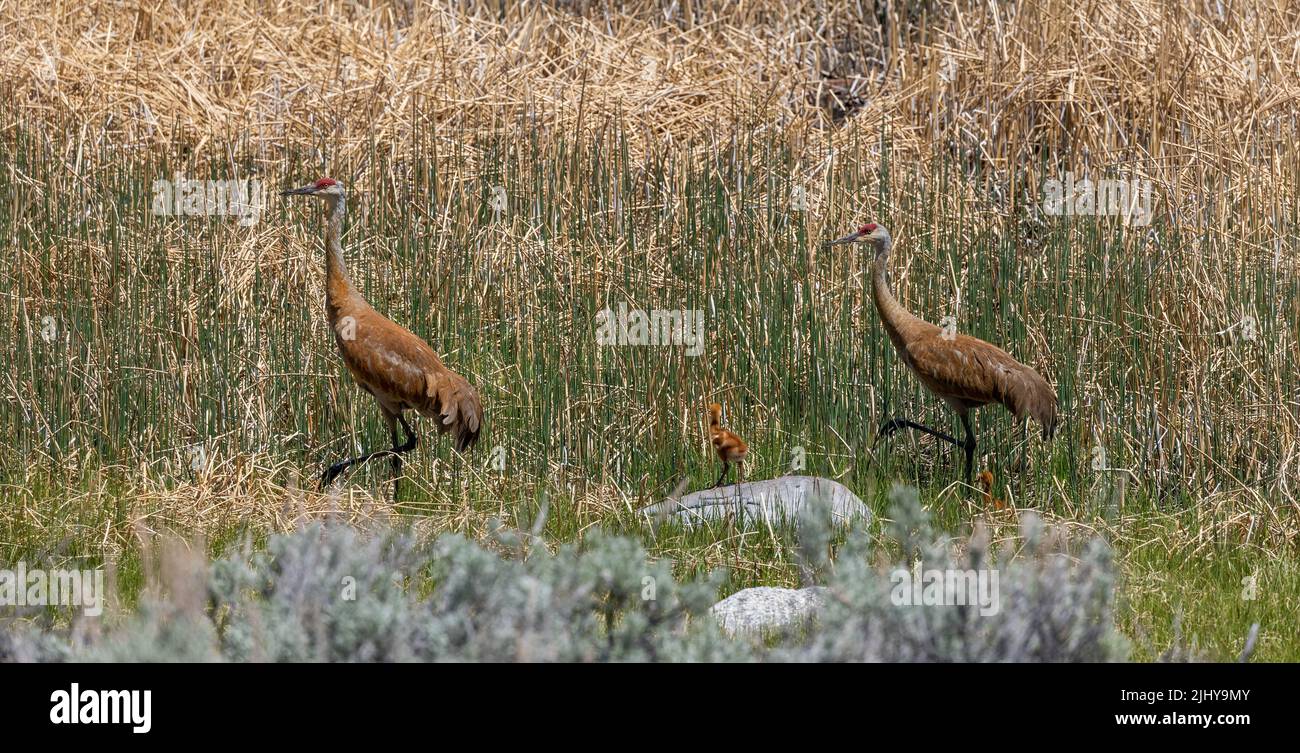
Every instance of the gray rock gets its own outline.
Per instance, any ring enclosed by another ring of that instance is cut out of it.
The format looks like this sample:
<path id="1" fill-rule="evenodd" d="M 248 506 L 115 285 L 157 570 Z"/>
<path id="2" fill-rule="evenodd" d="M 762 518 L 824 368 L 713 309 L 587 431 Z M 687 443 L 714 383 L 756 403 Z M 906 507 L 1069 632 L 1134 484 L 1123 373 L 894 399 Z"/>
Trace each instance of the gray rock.
<path id="1" fill-rule="evenodd" d="M 826 603 L 828 590 L 823 587 L 792 589 L 769 587 L 754 587 L 739 591 L 715 604 L 710 611 L 728 635 L 760 636 L 775 633 L 804 624 L 813 619 Z"/>
<path id="2" fill-rule="evenodd" d="M 777 478 L 702 490 L 642 508 L 642 513 L 654 520 L 674 519 L 688 526 L 725 519 L 729 515 L 735 515 L 742 524 L 796 522 L 818 498 L 827 502 L 833 523 L 840 524 L 856 518 L 869 522 L 872 514 L 864 502 L 840 483 L 827 478 L 804 476 L 785 476 Z"/>

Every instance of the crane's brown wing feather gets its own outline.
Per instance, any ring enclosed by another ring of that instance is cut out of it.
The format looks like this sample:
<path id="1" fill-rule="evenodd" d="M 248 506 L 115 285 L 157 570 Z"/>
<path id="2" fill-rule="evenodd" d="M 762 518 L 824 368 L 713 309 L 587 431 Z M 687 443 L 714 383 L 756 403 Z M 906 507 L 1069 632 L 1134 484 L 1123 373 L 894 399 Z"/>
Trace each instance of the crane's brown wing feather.
<path id="1" fill-rule="evenodd" d="M 372 392 L 385 408 L 392 412 L 411 409 L 436 420 L 440 432 L 453 434 L 457 451 L 463 451 L 473 446 L 480 434 L 483 411 L 478 393 L 466 379 L 445 366 L 432 348 L 417 336 L 371 310 L 353 312 L 356 322 L 353 339 L 336 338 L 342 355 L 355 379 Z"/>
<path id="2" fill-rule="evenodd" d="M 739 436 L 728 430 L 715 427 L 711 429 L 711 442 L 719 458 L 724 461 L 729 462 L 743 461 L 747 455 L 748 445 Z"/>
<path id="3" fill-rule="evenodd" d="M 1051 437 L 1056 427 L 1057 398 L 1054 392 L 1040 374 L 990 343 L 965 335 L 946 340 L 941 333 L 915 338 L 907 346 L 908 354 L 918 375 L 929 388 L 942 398 L 961 402 L 972 407 L 993 402 L 1001 403 L 1017 417 L 1032 417 L 1042 426 L 1045 439 Z"/>

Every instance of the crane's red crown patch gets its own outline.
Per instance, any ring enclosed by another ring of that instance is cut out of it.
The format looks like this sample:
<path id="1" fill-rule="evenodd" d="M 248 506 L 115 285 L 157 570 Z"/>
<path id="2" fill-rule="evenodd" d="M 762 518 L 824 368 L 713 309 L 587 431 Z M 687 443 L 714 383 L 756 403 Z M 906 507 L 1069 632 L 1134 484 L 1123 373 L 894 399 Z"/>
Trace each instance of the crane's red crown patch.
<path id="1" fill-rule="evenodd" d="M 874 230 L 878 227 L 875 223 L 869 223 L 860 227 L 859 233 L 865 235 L 875 231 Z"/>
<path id="2" fill-rule="evenodd" d="M 337 180 L 327 177 L 319 179 L 314 185 L 316 189 L 321 189 L 326 188 L 337 184 Z"/>

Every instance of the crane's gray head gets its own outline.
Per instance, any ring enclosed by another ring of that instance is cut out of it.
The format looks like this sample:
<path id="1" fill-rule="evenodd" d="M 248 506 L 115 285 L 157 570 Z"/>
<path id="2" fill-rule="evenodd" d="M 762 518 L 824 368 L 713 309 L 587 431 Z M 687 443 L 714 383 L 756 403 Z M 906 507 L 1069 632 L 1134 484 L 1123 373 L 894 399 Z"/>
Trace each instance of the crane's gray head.
<path id="1" fill-rule="evenodd" d="M 882 225 L 875 223 L 869 223 L 863 225 L 856 231 L 848 235 L 830 242 L 826 245 L 835 245 L 859 243 L 865 243 L 873 247 L 878 256 L 888 252 L 892 244 L 892 239 L 887 229 Z"/>
<path id="2" fill-rule="evenodd" d="M 344 188 L 341 182 L 332 178 L 324 177 L 311 184 L 299 188 L 282 191 L 281 196 L 296 195 L 303 195 L 319 197 L 331 201 L 344 196 Z"/>

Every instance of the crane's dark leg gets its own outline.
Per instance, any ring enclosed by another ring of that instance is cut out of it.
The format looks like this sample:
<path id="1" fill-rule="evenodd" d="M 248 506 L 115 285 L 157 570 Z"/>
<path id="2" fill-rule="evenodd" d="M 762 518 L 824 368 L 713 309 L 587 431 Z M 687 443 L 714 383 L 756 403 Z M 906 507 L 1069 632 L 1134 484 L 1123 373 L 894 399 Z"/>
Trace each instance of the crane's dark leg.
<path id="1" fill-rule="evenodd" d="M 963 449 L 965 453 L 965 472 L 967 484 L 971 481 L 972 475 L 973 457 L 976 446 L 976 440 L 970 424 L 968 414 L 959 414 L 965 430 L 965 438 L 964 442 L 948 434 L 900 417 L 896 417 L 882 424 L 873 446 L 883 438 L 891 435 L 900 429 L 905 428 L 914 429 L 929 434 Z"/>
<path id="2" fill-rule="evenodd" d="M 742 491 L 745 475 L 744 465 L 743 461 L 737 461 L 737 499 L 738 519 L 743 520 L 745 510 L 744 499 Z"/>
<path id="3" fill-rule="evenodd" d="M 717 481 L 711 488 L 716 488 L 722 485 L 723 481 L 726 477 L 728 473 L 729 469 L 729 465 L 725 460 L 723 463 L 723 469 Z"/>
<path id="4" fill-rule="evenodd" d="M 966 438 L 964 446 L 966 460 L 965 469 L 966 483 L 970 485 L 972 478 L 972 469 L 974 453 L 976 448 L 976 439 L 970 423 L 969 416 L 967 413 L 961 413 L 961 418 L 965 431 Z"/>
<path id="5" fill-rule="evenodd" d="M 873 447 L 882 439 L 891 435 L 902 428 L 909 428 L 921 431 L 960 447 L 964 446 L 962 442 L 950 435 L 911 421 L 900 417 L 895 417 L 881 425 Z"/>
<path id="6" fill-rule="evenodd" d="M 320 486 L 322 490 L 326 487 L 338 476 L 353 465 L 362 464 L 376 458 L 387 456 L 392 458 L 394 470 L 400 477 L 402 462 L 400 455 L 415 449 L 418 443 L 418 438 L 414 433 L 409 425 L 400 414 L 392 414 L 385 410 L 384 415 L 385 421 L 389 426 L 391 439 L 394 445 L 388 449 L 373 451 L 360 456 L 341 461 L 331 466 L 323 473 Z M 407 440 L 405 444 L 398 446 L 397 441 L 396 422 L 400 422 L 407 435 Z M 397 489 L 395 484 L 395 498 Z"/>
<path id="7" fill-rule="evenodd" d="M 391 456 L 391 464 L 393 469 L 394 477 L 393 502 L 396 503 L 398 496 L 403 462 L 401 456 L 397 451 L 399 444 L 399 440 L 395 418 L 386 413 L 385 418 L 388 427 L 393 449 L 393 453 Z"/>
<path id="8" fill-rule="evenodd" d="M 402 454 L 414 450 L 418 444 L 418 438 L 402 415 L 398 414 L 397 419 L 400 423 L 407 437 L 406 441 L 402 446 L 397 446 L 397 433 L 395 428 L 390 429 L 391 436 L 394 446 L 393 454 L 394 482 L 394 504 L 397 500 L 400 484 L 403 463 Z"/>

